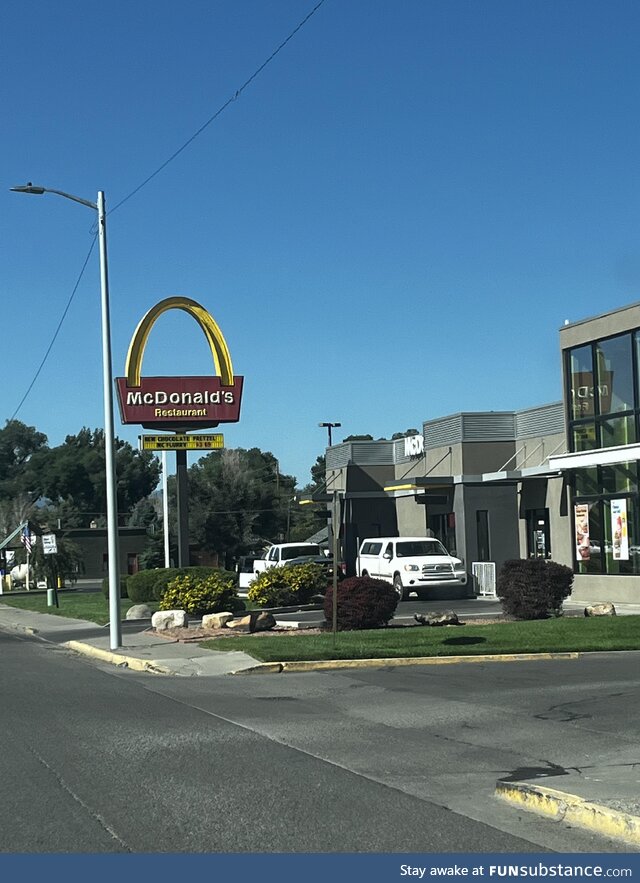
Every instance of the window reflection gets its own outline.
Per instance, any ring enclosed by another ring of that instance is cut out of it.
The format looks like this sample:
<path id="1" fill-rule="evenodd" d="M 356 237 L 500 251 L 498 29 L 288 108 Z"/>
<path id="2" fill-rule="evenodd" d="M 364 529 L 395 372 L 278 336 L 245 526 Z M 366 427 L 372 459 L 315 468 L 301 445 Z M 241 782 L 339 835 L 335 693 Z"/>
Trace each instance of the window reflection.
<path id="1" fill-rule="evenodd" d="M 569 366 L 570 376 L 570 394 L 569 403 L 571 420 L 595 415 L 592 349 L 590 345 L 573 348 L 570 352 Z"/>
<path id="2" fill-rule="evenodd" d="M 626 334 L 596 343 L 596 350 L 599 402 L 599 413 L 604 414 L 632 410 L 634 406 L 634 391 L 631 346 L 631 334 Z"/>
<path id="3" fill-rule="evenodd" d="M 635 443 L 636 439 L 635 416 L 628 416 L 602 422 L 601 427 L 601 447 L 605 448 L 618 446 Z"/>

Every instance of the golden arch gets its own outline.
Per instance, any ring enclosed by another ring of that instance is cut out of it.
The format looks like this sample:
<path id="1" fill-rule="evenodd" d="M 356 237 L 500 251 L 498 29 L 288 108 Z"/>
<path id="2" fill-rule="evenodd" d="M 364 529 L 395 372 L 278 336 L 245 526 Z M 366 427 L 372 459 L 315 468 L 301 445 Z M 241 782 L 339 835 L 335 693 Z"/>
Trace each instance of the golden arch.
<path id="1" fill-rule="evenodd" d="M 144 352 L 152 326 L 161 314 L 171 309 L 182 309 L 194 318 L 204 333 L 212 353 L 215 368 L 223 386 L 232 386 L 234 382 L 233 370 L 229 351 L 224 337 L 220 329 L 208 311 L 192 299 L 179 296 L 174 296 L 162 300 L 148 311 L 138 325 L 130 343 L 125 368 L 127 387 L 139 387 L 141 383 L 141 371 Z"/>

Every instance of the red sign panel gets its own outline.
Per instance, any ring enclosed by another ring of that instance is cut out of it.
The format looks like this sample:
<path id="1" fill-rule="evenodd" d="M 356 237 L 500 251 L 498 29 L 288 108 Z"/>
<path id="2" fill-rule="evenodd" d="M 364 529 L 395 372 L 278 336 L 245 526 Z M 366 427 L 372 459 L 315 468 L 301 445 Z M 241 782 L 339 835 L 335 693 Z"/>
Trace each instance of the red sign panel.
<path id="1" fill-rule="evenodd" d="M 243 380 L 242 376 L 234 376 L 233 385 L 223 386 L 219 376 L 203 376 L 173 377 L 141 377 L 140 387 L 128 387 L 126 377 L 116 378 L 122 424 L 140 424 L 144 427 L 171 430 L 201 429 L 214 427 L 221 423 L 239 421 Z"/>

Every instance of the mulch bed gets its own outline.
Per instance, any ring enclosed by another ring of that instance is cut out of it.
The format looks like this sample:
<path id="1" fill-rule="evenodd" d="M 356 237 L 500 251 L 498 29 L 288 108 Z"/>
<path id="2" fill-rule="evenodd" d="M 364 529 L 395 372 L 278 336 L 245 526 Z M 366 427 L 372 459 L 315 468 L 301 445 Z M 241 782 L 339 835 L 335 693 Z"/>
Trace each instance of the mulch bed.
<path id="1" fill-rule="evenodd" d="M 271 630 L 252 632 L 236 629 L 221 628 L 215 629 L 206 629 L 197 626 L 193 627 L 160 630 L 148 629 L 156 636 L 173 642 L 192 643 L 198 643 L 206 640 L 222 638 L 229 638 L 240 635 L 244 637 L 251 636 L 317 635 L 331 633 L 331 628 L 288 628 L 276 627 Z M 457 628 L 466 624 L 471 625 L 480 625 L 504 623 L 514 621 L 513 618 L 503 617 L 492 617 L 494 618 L 473 619 L 466 622 L 462 621 L 457 625 L 445 626 L 445 628 Z M 429 628 L 429 626 L 422 626 L 417 623 L 392 623 L 386 628 Z M 443 626 L 434 626 L 431 628 L 439 628 Z"/>

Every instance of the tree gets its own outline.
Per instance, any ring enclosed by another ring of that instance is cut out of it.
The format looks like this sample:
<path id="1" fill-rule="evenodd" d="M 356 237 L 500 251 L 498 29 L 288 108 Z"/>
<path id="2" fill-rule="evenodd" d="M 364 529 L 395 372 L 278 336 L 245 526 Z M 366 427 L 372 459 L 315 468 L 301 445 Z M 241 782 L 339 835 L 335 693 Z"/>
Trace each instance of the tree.
<path id="1" fill-rule="evenodd" d="M 345 438 L 342 442 L 359 441 L 369 441 L 373 440 L 373 436 L 369 434 L 364 435 L 351 435 Z"/>
<path id="2" fill-rule="evenodd" d="M 85 525 L 92 520 L 104 523 L 106 508 L 106 482 L 104 432 L 100 429 L 92 430 L 84 427 L 78 434 L 67 436 L 63 444 L 54 448 L 41 449 L 31 457 L 30 468 L 38 474 L 41 496 L 47 499 L 65 527 Z M 149 496 L 159 482 L 160 464 L 151 452 L 136 451 L 129 443 L 116 439 L 117 506 L 120 515 L 129 515 L 140 501 Z"/>
<path id="3" fill-rule="evenodd" d="M 0 502 L 5 505 L 23 496 L 22 506 L 28 498 L 33 502 L 38 498 L 40 489 L 38 472 L 31 467 L 32 457 L 38 452 L 46 449 L 47 437 L 33 427 L 16 420 L 9 420 L 0 431 Z"/>
<path id="4" fill-rule="evenodd" d="M 291 525 L 289 533 L 291 541 L 304 541 L 315 534 L 327 525 L 326 511 L 327 512 L 326 504 L 320 503 L 311 505 L 299 506 L 296 502 L 291 512 Z M 324 492 L 326 484 L 326 455 L 319 455 L 310 470 L 311 482 L 302 488 L 301 494 L 311 495 L 315 492 Z"/>
<path id="5" fill-rule="evenodd" d="M 408 429 L 404 432 L 400 432 L 392 434 L 391 440 L 397 440 L 406 437 L 418 435 L 420 434 L 417 429 L 413 428 L 414 429 Z"/>
<path id="6" fill-rule="evenodd" d="M 238 557 L 261 548 L 268 541 L 275 542 L 286 535 L 287 509 L 286 501 L 293 497 L 295 480 L 292 476 L 280 474 L 278 460 L 269 452 L 263 452 L 256 448 L 248 450 L 239 448 L 214 451 L 202 458 L 189 469 L 189 516 L 190 538 L 204 549 L 218 554 L 223 560 L 225 567 L 230 568 Z"/>

